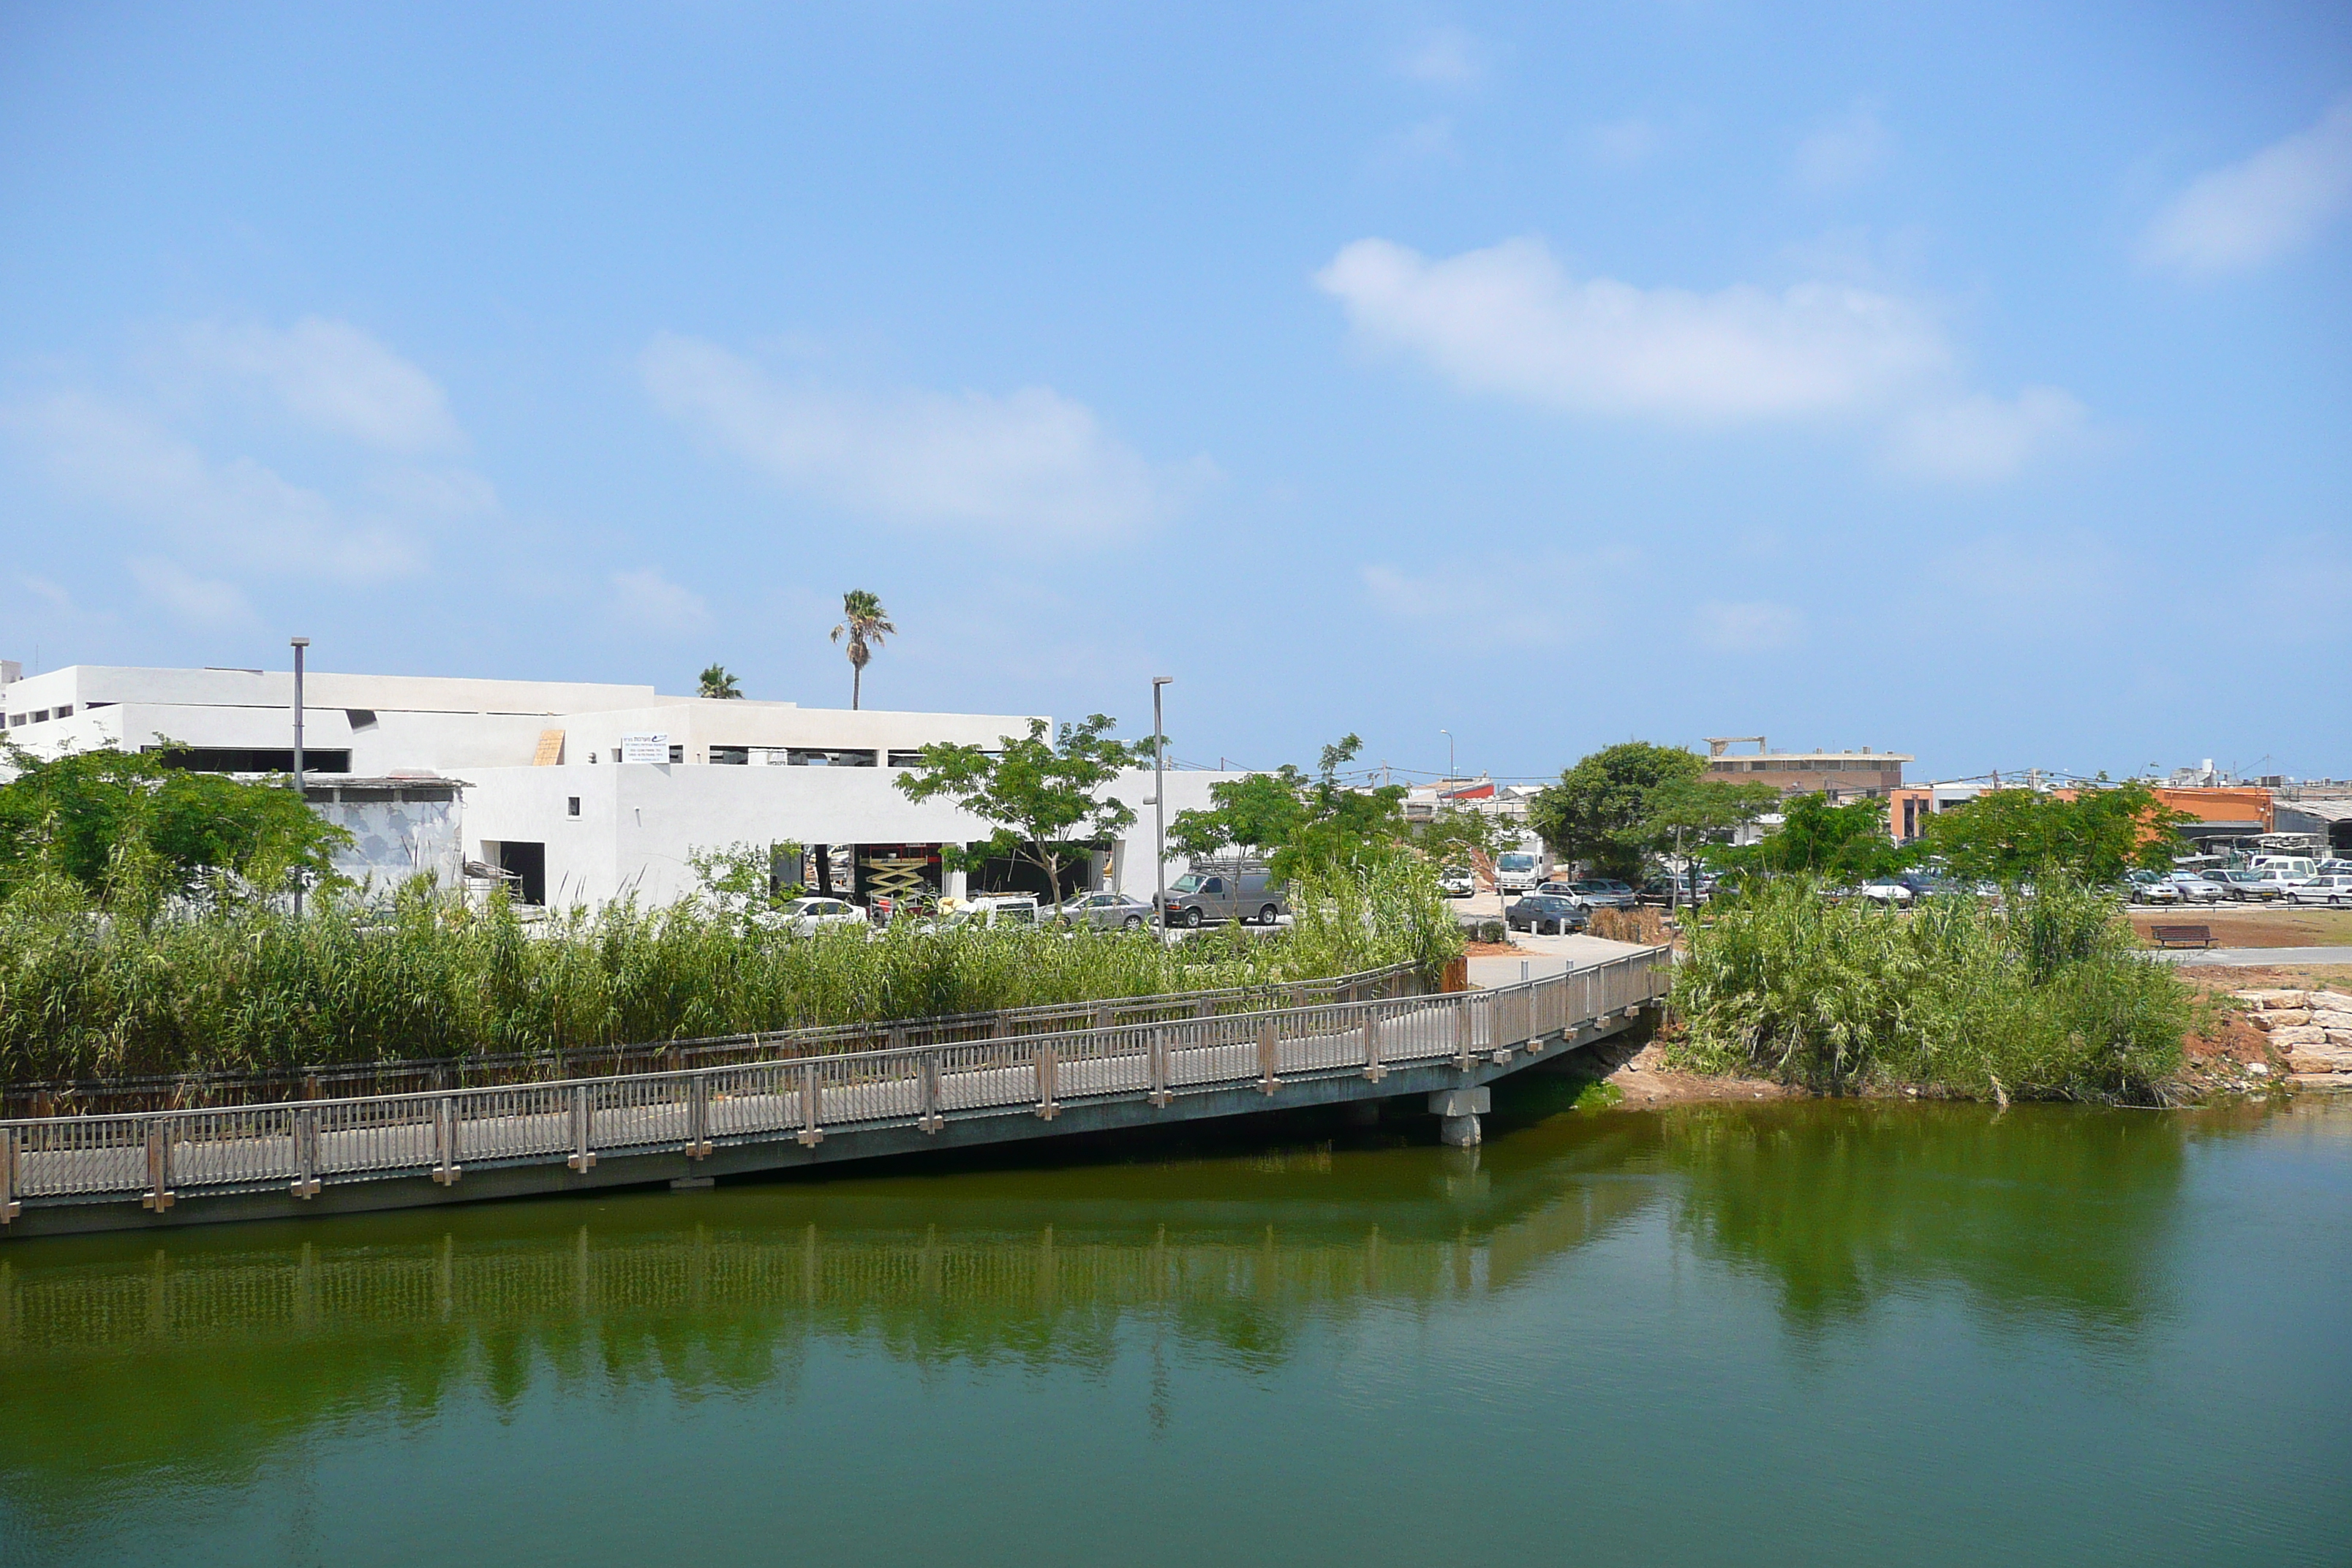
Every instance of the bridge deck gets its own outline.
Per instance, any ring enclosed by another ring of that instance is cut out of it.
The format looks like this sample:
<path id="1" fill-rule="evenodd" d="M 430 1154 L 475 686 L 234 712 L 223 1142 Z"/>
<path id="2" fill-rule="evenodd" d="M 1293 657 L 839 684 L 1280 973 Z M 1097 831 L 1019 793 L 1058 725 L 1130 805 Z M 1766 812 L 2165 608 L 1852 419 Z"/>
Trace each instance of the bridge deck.
<path id="1" fill-rule="evenodd" d="M 1655 950 L 1487 991 L 1325 1005 L 1014 1037 L 596 1079 L 257 1106 L 0 1121 L 0 1235 L 41 1234 L 401 1206 L 746 1171 L 1471 1085 L 1500 1076 L 1553 1043 L 1578 1043 L 1619 1029 L 1664 990 L 1664 950 Z"/>

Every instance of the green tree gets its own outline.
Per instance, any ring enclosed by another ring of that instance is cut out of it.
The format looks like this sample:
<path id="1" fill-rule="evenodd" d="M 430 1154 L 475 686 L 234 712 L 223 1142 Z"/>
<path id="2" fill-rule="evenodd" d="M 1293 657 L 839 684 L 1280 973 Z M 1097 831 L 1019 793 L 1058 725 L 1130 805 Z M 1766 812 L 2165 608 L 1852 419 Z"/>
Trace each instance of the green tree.
<path id="1" fill-rule="evenodd" d="M 1964 805 L 1930 816 L 1921 843 L 1927 853 L 1941 858 L 1954 875 L 1967 879 L 2012 883 L 2060 872 L 2094 885 L 2116 882 L 2133 868 L 2168 868 L 2185 847 L 2174 828 L 2190 816 L 2166 808 L 2149 788 L 2135 780 L 2060 794 L 2020 789 L 1988 791 Z"/>
<path id="2" fill-rule="evenodd" d="M 838 644 L 846 641 L 846 654 L 853 669 L 853 710 L 861 705 L 862 673 L 872 656 L 872 651 L 884 644 L 886 637 L 898 632 L 878 598 L 874 593 L 862 589 L 849 591 L 844 595 L 843 621 L 833 629 L 830 639 Z"/>
<path id="3" fill-rule="evenodd" d="M 1311 777 L 1294 765 L 1211 785 L 1212 807 L 1180 812 L 1171 825 L 1171 841 L 1191 858 L 1200 859 L 1229 848 L 1247 847 L 1267 855 L 1271 872 L 1285 881 L 1305 871 L 1330 872 L 1366 868 L 1391 855 L 1409 835 L 1401 805 L 1407 791 L 1397 784 L 1362 789 L 1341 784 L 1338 771 L 1360 752 L 1361 739 L 1352 733 L 1322 749 L 1317 773 Z"/>
<path id="4" fill-rule="evenodd" d="M 1769 784 L 1712 783 L 1702 776 L 1671 780 L 1649 793 L 1645 832 L 1650 840 L 1663 847 L 1670 847 L 1681 867 L 1674 884 L 1673 905 L 1678 910 L 1694 855 L 1703 847 L 1724 844 L 1735 831 L 1772 808 L 1780 799 L 1778 790 Z"/>
<path id="5" fill-rule="evenodd" d="M 1044 872 L 1057 899 L 1062 891 L 1062 867 L 1087 854 L 1091 843 L 1115 837 L 1137 820 L 1131 808 L 1100 792 L 1124 769 L 1150 763 L 1149 744 L 1130 746 L 1108 737 L 1116 721 L 1098 713 L 1076 725 L 1064 723 L 1055 738 L 1044 720 L 1033 720 L 1026 737 L 1001 737 L 1001 751 L 993 754 L 976 745 L 938 742 L 923 747 L 915 772 L 900 773 L 895 785 L 912 802 L 945 796 L 996 827 L 989 840 L 943 850 L 943 861 L 953 868 L 970 869 L 994 857 L 1025 859 Z"/>
<path id="6" fill-rule="evenodd" d="M 289 788 L 169 767 L 166 747 L 139 753 L 107 748 L 43 759 L 0 740 L 0 754 L 16 775 L 0 788 L 0 898 L 39 881 L 69 884 L 105 907 L 143 921 L 170 896 L 249 891 L 269 894 L 332 883 L 331 852 L 352 842 L 348 832 L 320 818 Z"/>
<path id="7" fill-rule="evenodd" d="M 1633 740 L 1595 752 L 1562 773 L 1559 783 L 1539 792 L 1530 805 L 1530 824 L 1562 858 L 1588 862 L 1600 874 L 1631 880 L 1640 875 L 1645 856 L 1659 847 L 1654 816 L 1653 795 L 1667 786 L 1700 778 L 1705 760 L 1687 751 Z"/>
<path id="8" fill-rule="evenodd" d="M 1806 874 L 1837 881 L 1857 881 L 1891 874 L 1916 861 L 1916 848 L 1896 845 L 1890 832 L 1886 802 L 1868 797 L 1833 805 L 1823 794 L 1809 794 L 1790 797 L 1782 806 L 1783 824 L 1757 845 L 1716 852 L 1711 858 L 1740 868 L 1776 874 Z"/>
<path id="9" fill-rule="evenodd" d="M 739 679 L 719 664 L 714 663 L 706 668 L 698 678 L 698 697 L 710 700 L 739 700 L 742 698 Z"/>
<path id="10" fill-rule="evenodd" d="M 1410 843 L 1437 866 L 1461 865 L 1480 866 L 1492 874 L 1496 856 L 1521 846 L 1525 832 L 1519 824 L 1506 817 L 1464 807 L 1437 810 L 1428 821 L 1413 826 L 1410 835 Z"/>

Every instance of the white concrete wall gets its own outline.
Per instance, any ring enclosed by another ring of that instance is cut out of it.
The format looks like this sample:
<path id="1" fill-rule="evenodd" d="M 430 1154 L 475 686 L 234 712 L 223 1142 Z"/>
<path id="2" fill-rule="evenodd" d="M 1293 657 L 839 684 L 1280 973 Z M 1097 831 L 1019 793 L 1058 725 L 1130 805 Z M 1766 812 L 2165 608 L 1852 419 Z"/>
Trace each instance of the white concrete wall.
<path id="1" fill-rule="evenodd" d="M 743 843 L 763 846 L 784 841 L 815 844 L 970 843 L 988 837 L 990 826 L 945 801 L 910 803 L 893 785 L 896 770 L 675 765 L 573 765 L 479 769 L 467 774 L 464 841 L 467 857 L 495 860 L 484 846 L 516 841 L 545 844 L 550 903 L 600 903 L 628 891 L 653 902 L 669 901 L 694 889 L 688 854 Z M 1108 791 L 1137 811 L 1139 823 L 1114 849 L 1113 869 L 1127 890 L 1147 894 L 1151 885 L 1151 773 L 1147 770 L 1122 774 Z M 1187 771 L 1168 774 L 1169 812 L 1208 805 L 1211 783 L 1245 775 Z M 1189 863 L 1171 856 L 1168 876 L 1180 876 Z M 568 801 L 580 800 L 581 816 L 569 815 Z"/>

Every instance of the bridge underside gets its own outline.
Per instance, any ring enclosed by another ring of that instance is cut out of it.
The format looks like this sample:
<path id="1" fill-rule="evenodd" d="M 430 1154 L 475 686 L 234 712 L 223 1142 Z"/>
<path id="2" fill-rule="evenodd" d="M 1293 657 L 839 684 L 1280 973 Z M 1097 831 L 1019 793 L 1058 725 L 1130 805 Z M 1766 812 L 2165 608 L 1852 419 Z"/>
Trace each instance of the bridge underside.
<path id="1" fill-rule="evenodd" d="M 1468 1058 L 1390 1065 L 1377 1080 L 1351 1068 L 1285 1074 L 1275 1082 L 1192 1090 L 1155 1105 L 1133 1095 L 1063 1097 L 1048 1115 L 1019 1106 L 950 1116 L 929 1131 L 907 1124 L 830 1129 L 814 1143 L 779 1138 L 713 1142 L 698 1157 L 677 1149 L 603 1152 L 584 1172 L 541 1161 L 467 1163 L 457 1179 L 446 1181 L 425 1173 L 326 1185 L 308 1198 L 279 1189 L 194 1195 L 158 1212 L 133 1202 L 25 1203 L 5 1232 L 12 1238 L 376 1212 L 658 1184 L 702 1186 L 718 1178 L 774 1173 L 1039 1139 L 1105 1133 L 1323 1106 L 1407 1100 L 1437 1115 L 1446 1142 L 1477 1142 L 1486 1085 L 1649 1026 L 1654 1014 L 1646 1006 L 1533 1038 L 1517 1049 L 1483 1051 Z"/>

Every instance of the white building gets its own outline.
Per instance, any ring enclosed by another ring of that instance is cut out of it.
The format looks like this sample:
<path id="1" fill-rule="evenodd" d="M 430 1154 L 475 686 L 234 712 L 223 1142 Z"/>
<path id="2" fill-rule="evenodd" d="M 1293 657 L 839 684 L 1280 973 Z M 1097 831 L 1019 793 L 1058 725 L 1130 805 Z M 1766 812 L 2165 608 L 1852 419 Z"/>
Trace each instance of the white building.
<path id="1" fill-rule="evenodd" d="M 352 830 L 357 842 L 341 868 L 357 879 L 396 880 L 420 869 L 454 881 L 468 861 L 504 875 L 529 901 L 595 904 L 625 894 L 664 902 L 696 886 L 688 858 L 696 851 L 798 842 L 810 851 L 803 867 L 778 869 L 855 896 L 922 884 L 953 895 L 966 891 L 964 876 L 941 871 L 940 847 L 987 838 L 990 826 L 947 802 L 910 803 L 893 782 L 924 745 L 943 741 L 992 748 L 1029 730 L 1031 717 L 803 709 L 793 703 L 660 696 L 649 686 L 310 673 L 305 679 L 305 786 L 313 807 Z M 100 747 L 167 751 L 182 766 L 234 773 L 287 773 L 293 767 L 291 672 L 77 666 L 0 684 L 0 712 L 8 739 L 38 756 Z M 1152 885 L 1151 773 L 1125 774 L 1107 791 L 1138 813 L 1137 826 L 1093 857 L 1095 881 L 1141 891 Z M 1170 773 L 1167 813 L 1209 805 L 1209 785 L 1240 773 Z M 993 880 L 1018 887 L 1024 874 L 1008 866 Z"/>

